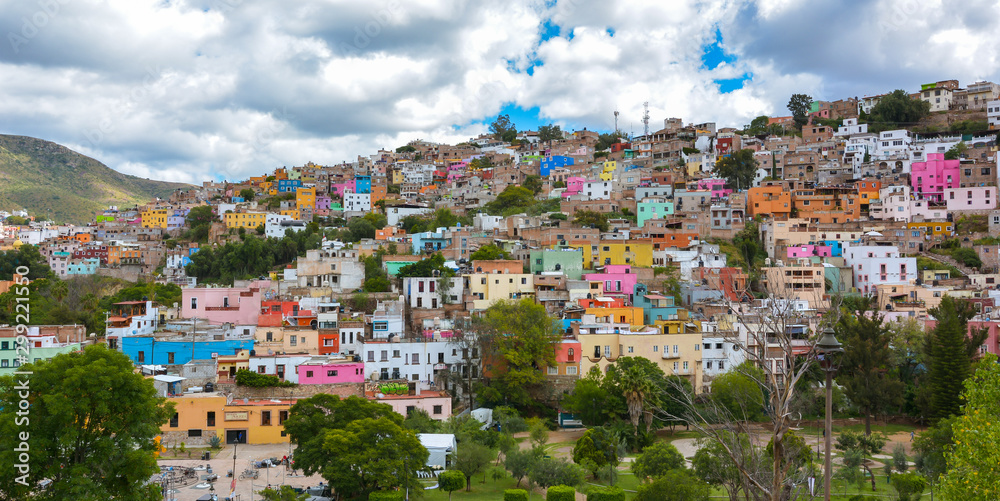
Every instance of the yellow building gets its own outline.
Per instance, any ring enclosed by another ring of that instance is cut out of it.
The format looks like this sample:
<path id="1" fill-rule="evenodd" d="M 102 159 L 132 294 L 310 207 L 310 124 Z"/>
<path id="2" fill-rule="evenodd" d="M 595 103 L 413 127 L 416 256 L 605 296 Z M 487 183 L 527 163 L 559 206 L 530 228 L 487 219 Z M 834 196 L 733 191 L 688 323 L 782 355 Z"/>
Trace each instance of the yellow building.
<path id="1" fill-rule="evenodd" d="M 401 168 L 394 168 L 391 172 L 390 184 L 399 185 L 403 184 L 405 178 L 403 172 Z"/>
<path id="2" fill-rule="evenodd" d="M 609 324 L 597 324 L 595 325 L 581 325 L 578 337 L 581 344 L 582 357 L 580 370 L 583 375 L 587 374 L 592 367 L 596 367 L 603 373 L 621 357 L 642 357 L 654 362 L 669 376 L 674 375 L 682 377 L 689 381 L 696 392 L 700 392 L 702 388 L 702 334 L 699 329 L 687 329 L 680 333 L 667 334 L 654 327 L 647 327 L 640 330 L 632 330 L 625 328 L 608 328 Z"/>
<path id="3" fill-rule="evenodd" d="M 167 228 L 168 214 L 168 209 L 152 209 L 141 212 L 141 224 L 143 228 Z"/>
<path id="4" fill-rule="evenodd" d="M 649 242 L 639 242 L 634 241 L 601 241 L 596 246 L 584 247 L 584 263 L 593 262 L 595 266 L 618 265 L 630 265 L 640 267 L 652 267 L 653 259 L 653 244 Z M 597 261 L 591 261 L 595 247 L 597 251 Z M 591 255 L 587 256 L 589 251 Z"/>
<path id="5" fill-rule="evenodd" d="M 302 354 L 319 355 L 319 334 L 317 330 L 295 326 L 258 326 L 254 334 L 255 342 L 255 348 L 259 353 L 270 352 L 277 354 Z"/>
<path id="6" fill-rule="evenodd" d="M 467 309 L 476 310 L 484 310 L 499 300 L 516 300 L 526 297 L 534 297 L 535 292 L 532 274 L 473 273 L 465 276 L 466 282 L 465 287 L 468 292 L 465 303 Z"/>
<path id="7" fill-rule="evenodd" d="M 290 216 L 294 220 L 300 220 L 301 211 L 298 209 L 284 209 L 279 212 L 281 216 L 282 215 Z"/>
<path id="8" fill-rule="evenodd" d="M 927 221 L 923 222 L 907 223 L 907 228 L 913 230 L 915 229 L 934 236 L 949 236 L 953 235 L 953 226 L 951 222 L 943 221 Z"/>
<path id="9" fill-rule="evenodd" d="M 256 229 L 257 227 L 266 223 L 266 213 L 260 212 L 246 212 L 242 213 L 228 212 L 222 217 L 228 229 L 229 228 L 241 228 Z"/>
<path id="10" fill-rule="evenodd" d="M 626 323 L 634 327 L 642 327 L 644 324 L 644 312 L 642 308 L 638 307 L 612 307 L 608 308 L 587 308 L 584 314 L 593 315 L 599 323 Z"/>
<path id="11" fill-rule="evenodd" d="M 598 176 L 600 180 L 605 181 L 611 181 L 613 177 L 614 171 L 616 170 L 617 162 L 612 160 L 608 160 L 603 163 L 603 167 L 601 172 Z"/>
<path id="12" fill-rule="evenodd" d="M 296 190 L 296 205 L 298 210 L 311 209 L 309 210 L 315 209 L 316 199 L 316 188 L 312 187 L 308 188 L 304 187 L 298 187 Z"/>
<path id="13" fill-rule="evenodd" d="M 169 401 L 175 403 L 175 414 L 161 428 L 163 445 L 167 447 L 183 442 L 188 446 L 208 444 L 213 435 L 219 436 L 223 443 L 228 443 L 239 434 L 239 443 L 261 444 L 288 443 L 288 437 L 283 435 L 284 430 L 283 423 L 288 417 L 289 408 L 294 404 L 295 400 L 277 400 L 273 399 L 253 400 L 233 399 L 232 404 L 226 405 L 227 398 L 219 393 L 192 393 L 177 397 L 170 397 Z"/>

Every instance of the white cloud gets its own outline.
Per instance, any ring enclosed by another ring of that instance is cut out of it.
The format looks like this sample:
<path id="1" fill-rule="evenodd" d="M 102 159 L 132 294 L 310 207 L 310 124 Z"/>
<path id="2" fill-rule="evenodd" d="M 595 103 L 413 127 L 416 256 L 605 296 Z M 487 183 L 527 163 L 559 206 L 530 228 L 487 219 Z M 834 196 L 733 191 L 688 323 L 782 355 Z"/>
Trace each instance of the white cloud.
<path id="1" fill-rule="evenodd" d="M 538 107 L 542 120 L 609 131 L 617 109 L 622 129 L 641 132 L 642 102 L 649 101 L 654 131 L 666 117 L 738 127 L 759 114 L 783 115 L 789 94 L 804 91 L 824 100 L 881 92 L 947 78 L 998 80 L 1000 61 L 992 35 L 1000 30 L 1000 5 L 987 0 L 971 0 L 956 13 L 940 2 L 745 0 L 631 1 L 563 0 L 520 0 L 502 3 L 467 0 L 308 1 L 291 4 L 277 0 L 75 0 L 48 14 L 32 1 L 0 0 L 0 33 L 17 35 L 0 44 L 0 132 L 30 135 L 59 142 L 90 155 L 125 173 L 195 183 L 208 177 L 240 179 L 283 165 L 342 162 L 417 138 L 455 143 L 485 131 L 482 121 L 512 102 L 524 109 Z M 737 58 L 709 70 L 702 65 L 703 48 L 714 41 L 718 29 L 724 50 Z M 743 88 L 723 95 L 714 80 L 739 78 L 752 73 Z M 560 26 L 560 36 L 541 41 L 544 22 Z"/>

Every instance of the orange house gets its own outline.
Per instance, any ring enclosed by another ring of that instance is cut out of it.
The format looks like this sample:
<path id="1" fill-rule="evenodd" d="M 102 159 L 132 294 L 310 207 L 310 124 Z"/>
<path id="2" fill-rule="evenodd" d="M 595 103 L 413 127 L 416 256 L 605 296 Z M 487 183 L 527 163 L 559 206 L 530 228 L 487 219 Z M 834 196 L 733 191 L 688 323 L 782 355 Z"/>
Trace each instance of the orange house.
<path id="1" fill-rule="evenodd" d="M 798 217 L 814 223 L 827 224 L 837 224 L 857 220 L 860 215 L 860 205 L 858 201 L 858 193 L 852 188 L 827 186 L 829 187 L 803 188 L 796 189 L 793 193 L 793 206 L 798 213 Z"/>
<path id="2" fill-rule="evenodd" d="M 791 199 L 791 192 L 781 185 L 769 185 L 751 188 L 748 192 L 748 214 L 752 217 L 759 215 L 790 215 L 792 206 Z"/>
<path id="3" fill-rule="evenodd" d="M 387 193 L 387 187 L 384 185 L 371 185 L 370 196 L 372 206 L 378 201 L 386 199 Z"/>
<path id="4" fill-rule="evenodd" d="M 402 229 L 395 226 L 387 226 L 382 229 L 376 230 L 375 241 L 387 241 L 393 238 L 400 238 L 406 236 L 406 231 Z"/>
<path id="5" fill-rule="evenodd" d="M 855 182 L 858 194 L 858 200 L 861 206 L 861 209 L 866 211 L 869 207 L 871 200 L 876 200 L 880 198 L 880 191 L 882 186 L 880 180 L 870 179 L 865 179 Z"/>

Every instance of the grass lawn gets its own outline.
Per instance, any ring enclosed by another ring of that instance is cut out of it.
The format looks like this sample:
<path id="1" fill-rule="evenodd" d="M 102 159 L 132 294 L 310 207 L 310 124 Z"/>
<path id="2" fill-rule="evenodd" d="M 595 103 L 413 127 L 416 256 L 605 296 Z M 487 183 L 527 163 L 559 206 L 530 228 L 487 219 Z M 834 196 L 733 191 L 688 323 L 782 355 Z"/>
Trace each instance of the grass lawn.
<path id="1" fill-rule="evenodd" d="M 477 474 L 473 479 L 471 492 L 466 492 L 465 488 L 452 492 L 452 501 L 502 501 L 504 490 L 515 488 L 516 481 L 510 478 L 494 481 L 488 478 L 485 484 L 481 483 L 484 475 Z M 449 497 L 447 492 L 439 489 L 424 490 L 423 501 L 448 501 Z M 536 492 L 529 492 L 528 499 L 544 500 L 544 495 Z M 425 481 L 425 485 L 430 486 L 435 485 L 437 481 Z M 521 481 L 522 490 L 527 483 L 527 478 Z"/>
<path id="2" fill-rule="evenodd" d="M 891 423 L 887 425 L 879 423 L 873 422 L 871 428 L 873 432 L 881 432 L 887 435 L 891 435 L 899 433 L 919 432 L 925 429 L 914 425 Z M 864 432 L 865 428 L 864 423 L 859 423 L 843 426 L 833 425 L 834 438 L 838 434 L 845 431 L 860 432 Z M 795 432 L 801 436 L 805 435 L 812 436 L 822 435 L 823 427 L 809 426 L 804 426 Z"/>

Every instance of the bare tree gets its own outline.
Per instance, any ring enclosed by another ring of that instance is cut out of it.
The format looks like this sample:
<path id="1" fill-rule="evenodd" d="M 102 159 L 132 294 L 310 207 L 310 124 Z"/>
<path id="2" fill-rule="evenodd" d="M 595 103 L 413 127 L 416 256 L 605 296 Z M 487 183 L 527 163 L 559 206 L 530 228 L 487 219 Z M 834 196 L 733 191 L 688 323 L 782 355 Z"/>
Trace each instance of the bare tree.
<path id="1" fill-rule="evenodd" d="M 822 319 L 816 310 L 810 309 L 809 304 L 822 304 L 822 290 L 808 293 L 817 296 L 813 302 L 797 297 L 784 297 L 769 293 L 765 299 L 739 303 L 726 301 L 730 313 L 719 320 L 720 328 L 734 331 L 734 349 L 741 350 L 753 370 L 742 370 L 742 374 L 753 381 L 764 395 L 755 399 L 750 395 L 734 399 L 735 405 L 724 405 L 709 395 L 700 397 L 682 392 L 673 392 L 672 396 L 678 399 L 679 415 L 667 415 L 671 418 L 683 420 L 718 446 L 728 458 L 739 479 L 734 482 L 750 499 L 780 501 L 795 499 L 801 492 L 808 474 L 789 459 L 785 439 L 793 423 L 791 408 L 796 384 L 817 360 L 815 345 L 819 337 L 820 324 L 829 325 L 830 319 Z M 763 426 L 749 420 L 751 405 L 759 405 L 762 399 L 768 420 Z M 764 448 L 770 441 L 772 454 L 765 454 Z"/>

